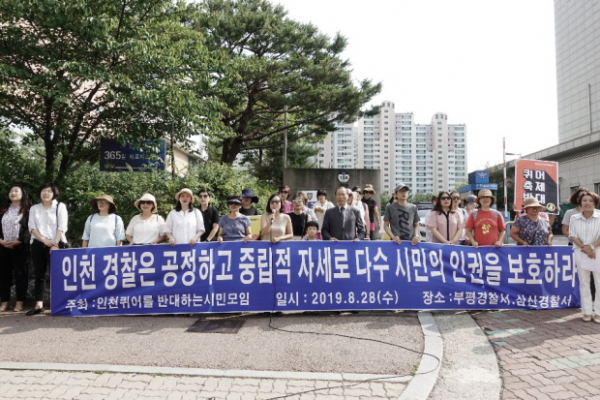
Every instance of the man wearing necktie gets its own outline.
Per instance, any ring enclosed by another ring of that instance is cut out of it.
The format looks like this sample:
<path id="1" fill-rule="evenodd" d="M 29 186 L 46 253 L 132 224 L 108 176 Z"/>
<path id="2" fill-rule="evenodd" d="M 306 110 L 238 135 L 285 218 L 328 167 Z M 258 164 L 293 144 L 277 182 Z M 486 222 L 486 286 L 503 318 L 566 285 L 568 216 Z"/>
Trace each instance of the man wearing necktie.
<path id="1" fill-rule="evenodd" d="M 365 238 L 366 230 L 359 211 L 356 207 L 348 206 L 348 199 L 347 188 L 340 186 L 336 191 L 336 200 L 337 206 L 329 209 L 325 212 L 321 232 L 323 240 L 331 240 L 335 241 L 342 240 L 361 240 Z"/>

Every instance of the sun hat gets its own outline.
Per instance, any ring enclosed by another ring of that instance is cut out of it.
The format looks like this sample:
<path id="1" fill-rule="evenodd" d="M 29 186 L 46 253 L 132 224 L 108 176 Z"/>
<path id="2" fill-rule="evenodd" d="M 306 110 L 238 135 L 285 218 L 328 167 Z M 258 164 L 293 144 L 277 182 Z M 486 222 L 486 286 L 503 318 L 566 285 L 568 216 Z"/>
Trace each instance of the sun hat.
<path id="1" fill-rule="evenodd" d="M 175 200 L 179 201 L 179 198 L 182 193 L 186 193 L 189 194 L 192 199 L 192 203 L 193 202 L 194 196 L 193 191 L 188 188 L 183 188 L 185 189 L 181 189 L 175 196 Z"/>
<path id="2" fill-rule="evenodd" d="M 258 203 L 259 199 L 257 196 L 255 196 L 251 189 L 247 188 L 242 190 L 242 194 L 241 197 L 244 198 L 250 198 L 252 199 L 252 203 Z"/>
<path id="3" fill-rule="evenodd" d="M 232 204 L 236 204 L 240 205 L 242 204 L 240 198 L 237 196 L 229 196 L 226 201 L 227 205 Z"/>
<path id="4" fill-rule="evenodd" d="M 146 192 L 143 196 L 134 202 L 134 206 L 138 209 L 141 210 L 140 206 L 140 202 L 145 201 L 150 201 L 154 204 L 154 208 L 152 212 L 155 213 L 157 212 L 157 205 L 156 200 L 154 196 Z"/>
<path id="5" fill-rule="evenodd" d="M 546 207 L 545 207 L 539 203 L 539 201 L 535 198 L 528 198 L 524 200 L 523 205 L 523 209 L 525 209 L 529 207 L 534 207 L 542 209 L 546 209 Z"/>
<path id="6" fill-rule="evenodd" d="M 366 184 L 363 190 L 363 195 L 366 192 L 371 192 L 372 194 L 376 194 L 376 191 L 374 189 L 372 184 Z"/>
<path id="7" fill-rule="evenodd" d="M 409 186 L 403 183 L 400 183 L 395 187 L 394 192 L 397 192 L 405 188 L 409 190 L 410 190 Z"/>
<path id="8" fill-rule="evenodd" d="M 494 200 L 492 200 L 492 204 L 496 202 L 496 198 L 494 197 L 490 189 L 484 189 L 479 191 L 477 198 L 478 202 L 482 197 L 490 197 Z"/>
<path id="9" fill-rule="evenodd" d="M 114 202 L 113 197 L 107 194 L 103 194 L 101 195 L 96 197 L 92 199 L 89 203 L 90 207 L 97 211 L 98 211 L 97 201 L 99 200 L 103 200 L 107 201 L 110 205 L 111 207 L 109 210 L 110 214 L 116 212 L 117 208 Z"/>

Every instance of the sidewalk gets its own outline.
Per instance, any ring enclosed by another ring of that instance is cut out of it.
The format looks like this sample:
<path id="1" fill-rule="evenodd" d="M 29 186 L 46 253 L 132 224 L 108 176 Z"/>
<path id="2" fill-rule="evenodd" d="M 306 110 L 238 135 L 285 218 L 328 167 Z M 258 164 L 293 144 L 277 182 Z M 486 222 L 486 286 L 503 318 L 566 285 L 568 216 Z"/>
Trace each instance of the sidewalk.
<path id="1" fill-rule="evenodd" d="M 600 325 L 590 322 L 582 322 L 580 309 L 561 309 L 559 310 L 531 310 L 483 312 L 475 312 L 471 313 L 475 320 L 488 336 L 495 348 L 503 380 L 502 400 L 520 399 L 524 400 L 535 399 L 600 399 Z"/>
<path id="2" fill-rule="evenodd" d="M 48 314 L 32 317 L 11 313 L 0 314 L 0 399 L 184 399 L 273 399 L 277 398 L 350 400 L 367 399 L 398 399 L 409 383 L 422 362 L 423 335 L 416 313 L 368 313 L 337 315 L 286 314 L 271 318 L 263 315 L 219 316 L 188 317 L 180 316 L 82 318 L 52 317 Z M 244 326 L 235 334 L 185 332 L 198 321 L 201 326 L 219 320 L 244 320 Z M 289 332 L 270 328 L 269 325 Z M 358 341 L 352 337 L 367 339 Z"/>
<path id="3" fill-rule="evenodd" d="M 425 354 L 431 352 L 431 347 L 419 348 L 420 361 L 405 375 L 391 380 L 389 376 L 323 372 L 212 370 L 193 368 L 164 368 L 153 366 L 102 365 L 96 362 L 97 356 L 90 355 L 89 364 L 55 364 L 69 357 L 57 355 L 52 363 L 0 362 L 0 399 L 183 399 L 321 399 L 344 400 L 373 399 L 431 400 L 500 399 L 506 400 L 553 399 L 600 399 L 600 325 L 582 322 L 579 309 L 555 310 L 515 310 L 464 312 L 444 311 L 432 313 L 441 334 L 444 354 L 439 353 L 441 364 Z M 94 332 L 93 325 L 106 319 L 64 319 L 44 316 L 31 318 L 36 320 L 35 334 L 51 341 L 52 337 L 45 336 L 53 329 L 43 327 L 51 320 L 86 325 L 87 329 L 78 328 L 85 333 Z M 0 318 L 0 354 L 9 355 L 16 335 L 22 335 L 27 329 L 7 335 L 6 318 Z M 372 316 L 368 328 L 380 329 L 388 316 Z M 121 335 L 136 335 L 141 342 L 150 343 L 150 338 L 140 330 L 128 332 L 121 331 Z M 392 350 L 386 363 L 402 365 Z M 170 335 L 168 331 L 157 325 L 154 335 Z M 335 366 L 349 354 L 340 354 L 330 362 Z M 346 334 L 358 334 L 355 327 L 345 325 Z M 402 329 L 412 329 L 409 319 L 416 317 L 408 315 Z M 68 330 L 80 341 L 83 337 L 70 326 Z M 432 380 L 433 392 L 423 384 L 424 380 Z M 45 348 L 52 354 L 52 344 L 46 343 Z M 204 334 L 209 340 L 219 334 Z M 370 318 L 366 314 L 351 318 Z M 344 316 L 326 317 L 343 320 Z M 301 315 L 287 317 L 294 321 Z M 221 350 L 225 354 L 231 349 L 225 348 Z M 121 349 L 127 357 L 130 351 Z M 53 346 L 64 348 L 59 342 Z M 97 333 L 105 333 L 101 327 Z M 172 319 L 162 318 L 167 323 Z"/>

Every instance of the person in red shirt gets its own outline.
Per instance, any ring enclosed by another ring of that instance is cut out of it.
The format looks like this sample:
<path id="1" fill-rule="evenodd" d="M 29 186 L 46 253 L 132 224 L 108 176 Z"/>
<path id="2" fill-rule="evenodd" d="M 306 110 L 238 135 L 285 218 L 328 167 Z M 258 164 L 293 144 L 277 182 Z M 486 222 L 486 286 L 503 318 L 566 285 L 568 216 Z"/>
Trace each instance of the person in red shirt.
<path id="1" fill-rule="evenodd" d="M 467 235 L 473 247 L 477 248 L 480 246 L 487 246 L 502 247 L 506 230 L 504 220 L 500 212 L 490 207 L 497 201 L 489 189 L 479 190 L 477 201 L 479 208 L 471 213 L 468 218 L 465 226 Z"/>

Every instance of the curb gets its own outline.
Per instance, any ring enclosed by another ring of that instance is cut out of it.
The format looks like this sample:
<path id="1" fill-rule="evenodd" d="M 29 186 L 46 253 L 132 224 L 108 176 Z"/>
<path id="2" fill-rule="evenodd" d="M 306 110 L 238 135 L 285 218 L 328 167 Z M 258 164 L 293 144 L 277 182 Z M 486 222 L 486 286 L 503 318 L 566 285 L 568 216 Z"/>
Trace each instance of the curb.
<path id="1" fill-rule="evenodd" d="M 172 375 L 199 376 L 222 378 L 274 379 L 313 380 L 342 381 L 357 381 L 375 380 L 379 382 L 405 383 L 411 381 L 411 377 L 398 377 L 386 375 L 343 373 L 318 373 L 283 371 L 228 370 L 164 367 L 115 365 L 105 364 L 77 364 L 55 363 L 31 363 L 9 362 L 0 362 L 0 370 L 46 370 L 66 372 L 126 373 Z"/>
<path id="2" fill-rule="evenodd" d="M 424 348 L 420 364 L 418 370 L 401 395 L 397 400 L 426 400 L 432 391 L 437 381 L 442 364 L 443 352 L 443 341 L 437 325 L 431 313 L 427 312 L 419 312 L 418 316 L 424 336 Z"/>

